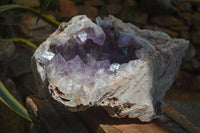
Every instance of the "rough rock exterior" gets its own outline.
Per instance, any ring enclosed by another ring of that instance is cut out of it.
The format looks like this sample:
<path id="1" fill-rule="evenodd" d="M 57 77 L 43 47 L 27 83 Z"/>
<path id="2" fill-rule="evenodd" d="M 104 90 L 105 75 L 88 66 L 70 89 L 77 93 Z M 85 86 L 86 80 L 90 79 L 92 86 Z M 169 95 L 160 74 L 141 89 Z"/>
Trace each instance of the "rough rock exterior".
<path id="1" fill-rule="evenodd" d="M 129 23 L 124 23 L 120 20 L 112 16 L 102 19 L 99 17 L 96 18 L 96 24 L 94 23 L 84 15 L 73 17 L 68 23 L 63 22 L 55 32 L 44 42 L 43 42 L 35 52 L 33 56 L 32 65 L 38 87 L 40 90 L 41 96 L 45 96 L 47 92 L 57 101 L 65 105 L 69 110 L 74 111 L 83 110 L 92 106 L 100 106 L 106 109 L 111 116 L 121 118 L 127 116 L 130 118 L 138 118 L 142 121 L 148 122 L 155 118 L 161 111 L 161 105 L 165 92 L 169 89 L 173 82 L 180 65 L 182 56 L 185 50 L 188 46 L 189 42 L 183 39 L 173 39 L 163 32 L 141 29 Z"/>

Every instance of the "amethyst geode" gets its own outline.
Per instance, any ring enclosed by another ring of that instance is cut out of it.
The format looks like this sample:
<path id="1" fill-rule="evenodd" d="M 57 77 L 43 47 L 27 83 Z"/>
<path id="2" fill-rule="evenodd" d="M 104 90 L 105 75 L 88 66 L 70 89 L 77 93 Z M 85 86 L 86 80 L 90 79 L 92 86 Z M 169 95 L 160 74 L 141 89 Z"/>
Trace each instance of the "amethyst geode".
<path id="1" fill-rule="evenodd" d="M 57 101 L 65 105 L 69 110 L 74 111 L 83 110 L 92 106 L 100 106 L 106 109 L 111 116 L 121 118 L 127 116 L 130 118 L 138 118 L 142 121 L 149 121 L 155 118 L 159 113 L 161 109 L 161 104 L 165 93 L 169 88 L 173 82 L 180 65 L 182 56 L 189 43 L 189 42 L 183 39 L 173 39 L 163 32 L 147 30 L 146 29 L 142 30 L 135 26 L 129 23 L 124 23 L 120 20 L 112 16 L 102 19 L 99 17 L 96 18 L 96 24 L 94 23 L 84 15 L 73 17 L 68 23 L 65 22 L 61 23 L 58 29 L 43 43 L 39 47 L 34 53 L 32 63 L 34 73 L 41 96 L 46 96 L 47 90 L 52 97 Z"/>

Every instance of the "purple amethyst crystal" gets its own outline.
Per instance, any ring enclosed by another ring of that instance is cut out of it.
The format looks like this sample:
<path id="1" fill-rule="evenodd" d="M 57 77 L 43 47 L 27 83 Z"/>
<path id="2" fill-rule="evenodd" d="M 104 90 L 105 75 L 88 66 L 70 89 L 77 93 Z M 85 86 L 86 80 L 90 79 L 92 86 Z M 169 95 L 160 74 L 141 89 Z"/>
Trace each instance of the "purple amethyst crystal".
<path id="1" fill-rule="evenodd" d="M 149 121 L 155 118 L 159 114 L 160 106 L 165 93 L 173 83 L 175 75 L 181 63 L 181 60 L 183 53 L 187 47 L 189 42 L 183 39 L 173 39 L 163 32 L 146 30 L 147 29 L 142 30 L 129 23 L 124 23 L 120 20 L 112 16 L 102 19 L 99 17 L 96 18 L 96 24 L 94 23 L 84 15 L 73 17 L 68 23 L 63 22 L 55 32 L 43 43 L 39 47 L 34 53 L 32 63 L 37 83 L 41 96 L 45 97 L 48 90 L 53 99 L 66 106 L 69 110 L 74 111 L 83 110 L 92 106 L 100 106 L 106 109 L 111 116 L 120 118 L 127 116 L 130 118 L 138 118 L 142 121 Z"/>

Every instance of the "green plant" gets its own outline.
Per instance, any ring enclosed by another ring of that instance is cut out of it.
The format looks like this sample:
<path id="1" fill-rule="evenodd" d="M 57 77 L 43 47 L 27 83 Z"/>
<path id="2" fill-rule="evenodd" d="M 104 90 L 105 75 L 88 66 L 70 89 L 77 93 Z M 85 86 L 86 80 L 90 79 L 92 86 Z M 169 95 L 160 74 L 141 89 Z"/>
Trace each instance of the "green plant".
<path id="1" fill-rule="evenodd" d="M 26 119 L 31 122 L 32 122 L 32 121 L 26 109 L 12 96 L 1 81 L 0 82 L 0 101 L 2 102 L 12 110 L 22 117 Z"/>
<path id="2" fill-rule="evenodd" d="M 0 101 L 2 102 L 12 110 L 22 117 L 31 122 L 32 121 L 25 107 L 22 105 L 11 95 L 2 82 L 1 80 L 0 82 Z M 52 0 L 45 0 L 45 2 L 43 4 L 44 7 L 41 8 L 41 11 L 35 9 L 30 7 L 19 5 L 6 5 L 0 6 L 0 13 L 2 13 L 14 10 L 23 10 L 31 12 L 39 16 L 38 19 L 38 21 L 40 17 L 44 20 L 51 24 L 55 26 L 57 26 L 61 23 L 49 17 L 43 13 L 47 8 L 51 1 Z M 21 38 L 0 38 L 0 40 L 1 40 L 5 41 L 10 40 L 14 42 L 21 42 L 34 49 L 34 51 L 37 47 L 37 46 L 28 40 Z"/>
<path id="3" fill-rule="evenodd" d="M 57 1 L 55 0 L 40 0 L 40 14 L 39 15 L 36 23 L 38 23 L 39 20 L 42 14 L 43 14 L 45 10 L 50 9 L 54 9 L 56 5 Z"/>
<path id="4" fill-rule="evenodd" d="M 37 46 L 28 40 L 21 38 L 0 38 L 0 40 L 5 41 L 12 40 L 10 41 L 16 42 L 20 42 L 24 43 L 28 46 L 29 46 L 35 50 L 37 47 Z"/>
<path id="5" fill-rule="evenodd" d="M 61 23 L 57 21 L 56 20 L 51 18 L 44 14 L 43 13 L 41 14 L 40 11 L 31 7 L 20 5 L 15 5 L 11 4 L 13 5 L 6 5 L 0 6 L 0 13 L 7 12 L 5 11 L 18 10 L 23 10 L 31 12 L 37 15 L 41 15 L 41 17 L 41 18 L 49 23 L 55 25 L 53 26 L 57 26 Z"/>

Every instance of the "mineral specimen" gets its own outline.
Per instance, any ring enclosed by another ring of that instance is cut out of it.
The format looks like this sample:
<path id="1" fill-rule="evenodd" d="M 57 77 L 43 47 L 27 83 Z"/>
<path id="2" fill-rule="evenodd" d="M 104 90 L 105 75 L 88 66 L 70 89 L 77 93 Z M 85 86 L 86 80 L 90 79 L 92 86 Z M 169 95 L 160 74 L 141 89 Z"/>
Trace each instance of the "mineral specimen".
<path id="1" fill-rule="evenodd" d="M 35 52 L 33 56 L 32 64 L 37 84 L 42 96 L 45 96 L 47 92 L 58 102 L 65 105 L 70 111 L 79 111 L 94 106 L 100 106 L 107 110 L 111 116 L 121 118 L 127 116 L 130 118 L 138 118 L 142 121 L 148 122 L 155 118 L 160 113 L 162 100 L 165 93 L 173 83 L 177 71 L 178 71 L 183 53 L 188 46 L 189 42 L 183 39 L 173 39 L 163 32 L 141 29 L 129 23 L 124 23 L 120 20 L 112 16 L 102 19 L 99 17 L 96 18 L 96 24 L 94 23 L 84 15 L 73 17 L 68 23 L 63 22 L 55 32 L 44 42 L 43 42 Z"/>

